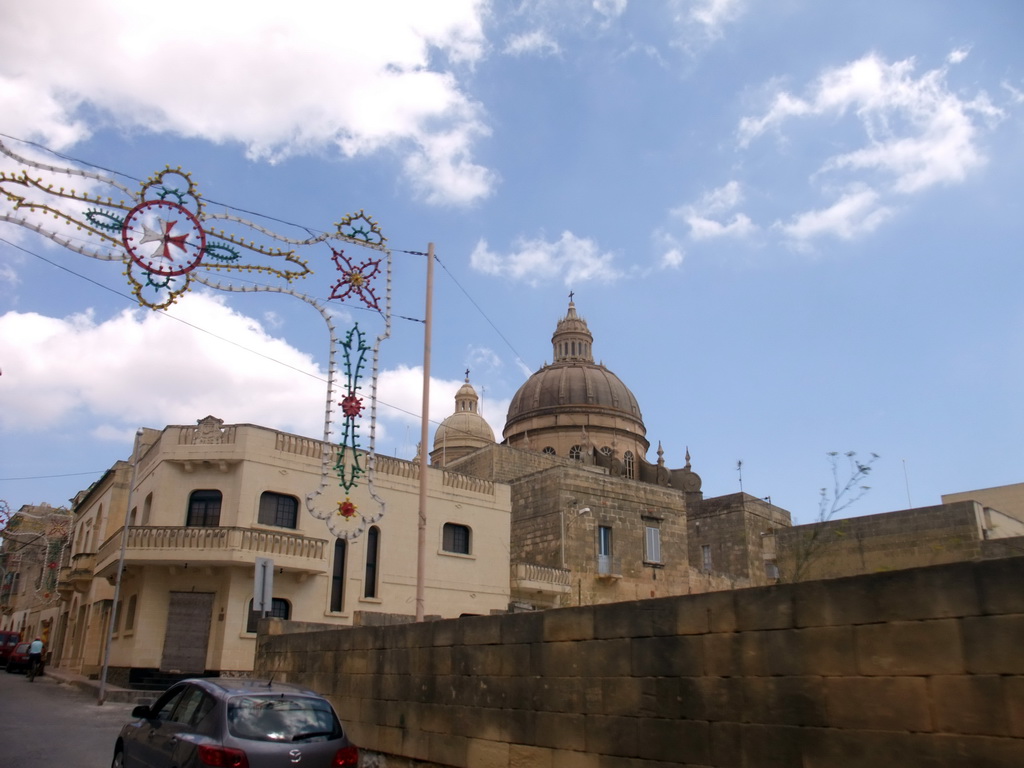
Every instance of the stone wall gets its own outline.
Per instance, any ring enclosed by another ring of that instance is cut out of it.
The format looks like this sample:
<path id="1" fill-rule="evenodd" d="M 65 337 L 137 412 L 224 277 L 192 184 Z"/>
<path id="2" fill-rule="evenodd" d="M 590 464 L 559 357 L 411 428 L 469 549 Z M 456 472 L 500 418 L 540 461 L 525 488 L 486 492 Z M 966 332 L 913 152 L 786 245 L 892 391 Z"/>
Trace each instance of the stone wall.
<path id="1" fill-rule="evenodd" d="M 972 501 L 961 502 L 830 521 L 777 529 L 775 533 L 779 571 L 783 581 L 815 579 L 869 573 L 977 559 L 982 556 L 981 506 Z"/>
<path id="2" fill-rule="evenodd" d="M 409 625 L 259 637 L 256 671 L 310 686 L 329 695 L 371 765 L 399 767 L 417 764 L 466 768 L 664 768 L 671 765 L 784 768 L 896 768 L 921 767 L 1020 768 L 1024 760 L 1024 560 L 1019 557 L 797 584 L 490 617 L 474 617 Z"/>

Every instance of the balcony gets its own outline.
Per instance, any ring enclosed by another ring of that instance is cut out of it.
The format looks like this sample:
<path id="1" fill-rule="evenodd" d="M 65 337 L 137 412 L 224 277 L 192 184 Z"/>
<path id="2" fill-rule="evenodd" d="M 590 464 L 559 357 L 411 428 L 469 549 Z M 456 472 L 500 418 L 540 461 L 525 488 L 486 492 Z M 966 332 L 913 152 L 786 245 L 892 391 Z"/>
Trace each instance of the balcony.
<path id="1" fill-rule="evenodd" d="M 60 580 L 58 588 L 60 591 L 71 590 L 81 593 L 87 592 L 94 577 L 96 558 L 96 553 L 79 553 L 72 556 L 70 566 L 61 569 Z"/>
<path id="2" fill-rule="evenodd" d="M 145 566 L 150 565 L 209 567 L 254 564 L 257 557 L 270 557 L 274 562 L 274 566 L 288 572 L 309 575 L 326 572 L 327 564 L 327 541 L 295 534 L 235 527 L 170 527 L 142 526 L 128 528 L 125 546 L 125 565 Z M 122 528 L 104 542 L 96 556 L 95 576 L 112 579 L 116 574 L 122 540 Z"/>
<path id="3" fill-rule="evenodd" d="M 606 555 L 598 555 L 597 560 L 596 578 L 601 579 L 617 580 L 622 578 L 621 558 L 613 557 Z"/>
<path id="4" fill-rule="evenodd" d="M 558 604 L 561 597 L 571 594 L 571 572 L 567 569 L 543 566 L 525 562 L 513 562 L 512 566 L 511 579 L 511 592 L 514 598 L 543 605 Z"/>

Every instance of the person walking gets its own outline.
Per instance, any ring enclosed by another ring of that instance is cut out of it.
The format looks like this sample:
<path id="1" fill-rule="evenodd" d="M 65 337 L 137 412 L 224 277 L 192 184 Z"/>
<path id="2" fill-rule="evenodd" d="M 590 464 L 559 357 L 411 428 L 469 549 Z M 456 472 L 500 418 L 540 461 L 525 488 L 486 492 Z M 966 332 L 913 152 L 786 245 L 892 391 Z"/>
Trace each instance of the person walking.
<path id="1" fill-rule="evenodd" d="M 42 657 L 44 646 L 43 641 L 38 636 L 30 643 L 29 650 L 29 662 L 28 677 L 30 682 L 33 681 L 36 675 L 42 673 Z"/>

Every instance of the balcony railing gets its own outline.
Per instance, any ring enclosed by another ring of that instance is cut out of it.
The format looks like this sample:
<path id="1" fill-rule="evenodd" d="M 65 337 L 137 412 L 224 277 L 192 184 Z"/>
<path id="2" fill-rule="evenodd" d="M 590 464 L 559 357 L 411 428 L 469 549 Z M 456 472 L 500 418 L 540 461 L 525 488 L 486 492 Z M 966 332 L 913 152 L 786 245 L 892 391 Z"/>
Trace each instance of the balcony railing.
<path id="1" fill-rule="evenodd" d="M 600 578 L 621 578 L 622 571 L 621 568 L 621 559 L 617 557 L 613 557 L 606 555 L 597 555 L 597 576 Z"/>
<path id="2" fill-rule="evenodd" d="M 533 590 L 539 592 L 548 592 L 559 593 L 568 592 L 571 587 L 571 573 L 568 569 L 551 567 L 524 562 L 513 562 L 512 567 L 512 575 L 513 589 Z"/>
<path id="3" fill-rule="evenodd" d="M 126 559 L 134 562 L 145 561 L 170 562 L 181 560 L 192 560 L 213 564 L 223 562 L 243 562 L 259 556 L 272 558 L 286 568 L 290 565 L 305 570 L 319 570 L 326 555 L 327 541 L 299 535 L 235 527 L 174 527 L 141 526 L 128 528 L 126 544 Z M 118 559 L 123 528 L 105 541 L 96 556 L 96 564 L 105 571 Z"/>

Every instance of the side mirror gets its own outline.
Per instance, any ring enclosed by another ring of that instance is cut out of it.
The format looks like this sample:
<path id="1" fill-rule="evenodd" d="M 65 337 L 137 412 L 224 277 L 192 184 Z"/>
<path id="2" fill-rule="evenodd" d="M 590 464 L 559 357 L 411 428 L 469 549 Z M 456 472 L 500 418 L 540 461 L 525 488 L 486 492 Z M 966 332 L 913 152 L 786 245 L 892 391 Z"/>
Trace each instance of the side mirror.
<path id="1" fill-rule="evenodd" d="M 151 719 L 151 712 L 148 705 L 139 705 L 134 707 L 131 714 L 133 718 L 138 718 Z"/>

